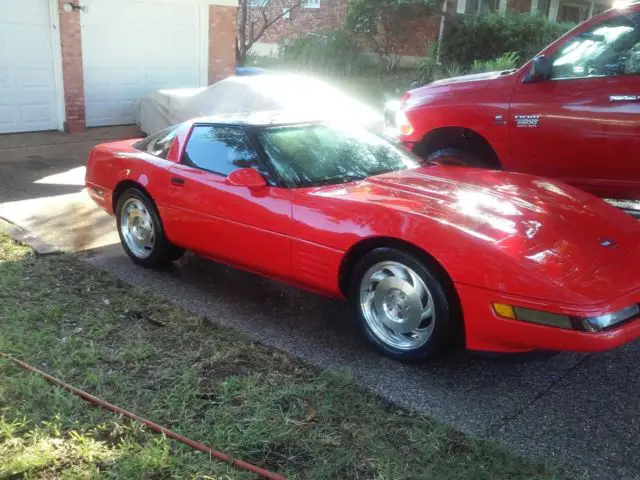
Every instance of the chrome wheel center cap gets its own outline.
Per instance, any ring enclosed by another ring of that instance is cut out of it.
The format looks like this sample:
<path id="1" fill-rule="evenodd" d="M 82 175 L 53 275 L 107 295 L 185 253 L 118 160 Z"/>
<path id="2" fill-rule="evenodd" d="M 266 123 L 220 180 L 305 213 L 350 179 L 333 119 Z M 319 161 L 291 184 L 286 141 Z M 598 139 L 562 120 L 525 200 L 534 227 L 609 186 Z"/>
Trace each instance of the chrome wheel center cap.
<path id="1" fill-rule="evenodd" d="M 383 314 L 381 320 L 388 327 L 397 333 L 408 333 L 418 328 L 421 321 L 422 305 L 421 300 L 412 285 L 404 280 L 393 277 L 389 277 L 381 281 L 378 285 L 375 292 L 374 301 L 377 311 Z"/>

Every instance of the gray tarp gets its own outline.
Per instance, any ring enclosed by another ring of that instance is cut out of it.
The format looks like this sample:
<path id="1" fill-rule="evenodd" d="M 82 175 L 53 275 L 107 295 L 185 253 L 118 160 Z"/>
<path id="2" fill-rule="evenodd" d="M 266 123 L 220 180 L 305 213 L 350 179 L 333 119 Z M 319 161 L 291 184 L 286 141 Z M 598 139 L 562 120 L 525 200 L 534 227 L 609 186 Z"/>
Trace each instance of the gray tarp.
<path id="1" fill-rule="evenodd" d="M 314 78 L 290 74 L 267 74 L 242 77 L 230 77 L 209 87 L 190 89 L 159 90 L 151 93 L 135 102 L 133 107 L 136 122 L 144 133 L 150 134 L 194 117 L 235 113 L 282 110 L 329 120 L 333 119 L 360 125 L 378 132 L 382 132 L 383 126 L 382 114 L 363 103 L 353 98 L 343 91 L 327 83 Z"/>

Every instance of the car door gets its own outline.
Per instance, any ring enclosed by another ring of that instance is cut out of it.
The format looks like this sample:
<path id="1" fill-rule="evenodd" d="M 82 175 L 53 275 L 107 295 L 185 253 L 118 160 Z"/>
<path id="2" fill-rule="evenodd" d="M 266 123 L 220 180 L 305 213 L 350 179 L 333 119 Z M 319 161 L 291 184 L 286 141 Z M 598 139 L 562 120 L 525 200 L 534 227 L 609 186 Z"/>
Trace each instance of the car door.
<path id="1" fill-rule="evenodd" d="M 640 199 L 640 144 L 638 138 L 640 129 L 640 13 L 627 13 L 623 10 L 570 38 L 549 55 L 552 65 L 549 78 L 543 81 L 517 84 L 512 97 L 510 131 L 511 156 L 519 171 L 557 178 L 604 197 Z"/>
<path id="2" fill-rule="evenodd" d="M 267 275 L 286 279 L 290 273 L 292 207 L 290 190 L 276 186 L 244 129 L 236 126 L 195 124 L 189 136 L 180 163 L 170 167 L 171 179 L 167 186 L 171 212 L 169 216 L 176 243 L 204 255 Z M 269 184 L 263 187 L 253 188 L 229 184 L 226 175 L 240 168 L 254 168 L 264 175 Z"/>

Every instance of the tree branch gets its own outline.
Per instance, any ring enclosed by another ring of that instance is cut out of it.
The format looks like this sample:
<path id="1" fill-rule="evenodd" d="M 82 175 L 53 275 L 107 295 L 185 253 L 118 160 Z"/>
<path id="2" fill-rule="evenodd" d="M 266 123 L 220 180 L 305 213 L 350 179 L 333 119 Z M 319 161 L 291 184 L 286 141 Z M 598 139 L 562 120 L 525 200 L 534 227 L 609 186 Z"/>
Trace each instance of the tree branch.
<path id="1" fill-rule="evenodd" d="M 288 13 L 292 12 L 296 8 L 300 7 L 305 0 L 297 0 L 292 6 L 288 7 L 283 7 L 281 12 L 275 16 L 273 18 L 269 19 L 267 14 L 266 5 L 260 7 L 260 12 L 262 16 L 262 24 L 255 34 L 250 36 L 247 43 L 247 50 L 248 50 L 264 35 L 265 31 L 269 28 L 275 23 L 284 17 Z"/>

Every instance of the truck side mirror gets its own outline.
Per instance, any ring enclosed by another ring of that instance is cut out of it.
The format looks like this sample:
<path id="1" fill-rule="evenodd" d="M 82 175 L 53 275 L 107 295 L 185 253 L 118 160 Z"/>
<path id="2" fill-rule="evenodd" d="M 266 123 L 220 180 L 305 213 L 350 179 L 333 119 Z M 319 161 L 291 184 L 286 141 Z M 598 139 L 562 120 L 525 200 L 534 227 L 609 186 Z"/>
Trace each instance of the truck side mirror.
<path id="1" fill-rule="evenodd" d="M 548 79 L 551 73 L 551 69 L 552 65 L 549 59 L 545 55 L 541 55 L 533 58 L 531 65 L 531 69 L 529 73 L 524 79 L 524 83 L 530 83 L 541 82 Z"/>

